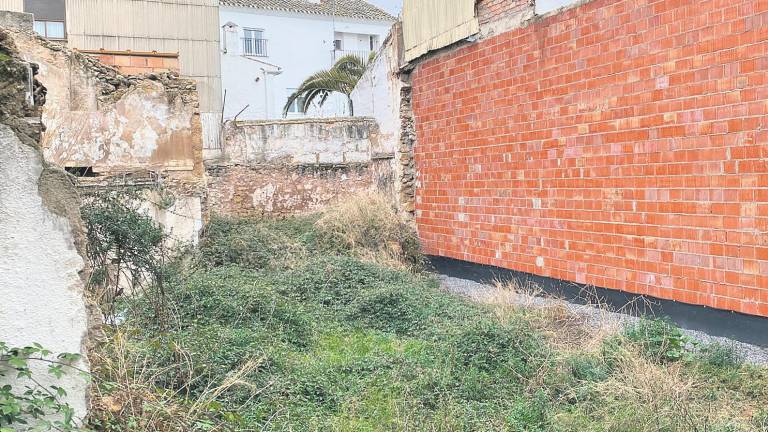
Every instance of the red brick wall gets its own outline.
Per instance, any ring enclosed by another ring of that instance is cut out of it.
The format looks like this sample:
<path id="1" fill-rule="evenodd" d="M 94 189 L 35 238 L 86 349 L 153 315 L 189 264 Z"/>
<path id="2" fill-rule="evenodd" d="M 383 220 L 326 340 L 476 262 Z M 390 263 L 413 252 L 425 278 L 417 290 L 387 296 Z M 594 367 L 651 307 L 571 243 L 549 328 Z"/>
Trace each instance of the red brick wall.
<path id="1" fill-rule="evenodd" d="M 114 67 L 124 74 L 129 75 L 135 75 L 151 73 L 168 72 L 179 72 L 180 68 L 179 60 L 178 56 L 162 56 L 138 53 L 132 53 L 127 52 L 111 52 L 107 53 L 89 52 L 85 52 L 98 58 L 101 63 Z"/>
<path id="2" fill-rule="evenodd" d="M 768 21 L 768 0 L 597 0 L 521 28 L 425 60 L 412 74 L 418 142 L 414 152 L 420 185 L 417 192 L 417 224 L 426 252 L 577 282 L 768 317 Z"/>

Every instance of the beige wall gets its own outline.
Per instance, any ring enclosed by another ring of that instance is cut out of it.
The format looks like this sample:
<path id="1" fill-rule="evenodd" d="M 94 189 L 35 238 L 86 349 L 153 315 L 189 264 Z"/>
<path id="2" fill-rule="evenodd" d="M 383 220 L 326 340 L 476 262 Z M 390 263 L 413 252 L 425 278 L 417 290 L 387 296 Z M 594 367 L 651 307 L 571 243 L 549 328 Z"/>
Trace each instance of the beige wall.
<path id="1" fill-rule="evenodd" d="M 479 32 L 479 24 L 475 12 L 475 0 L 404 0 L 403 13 L 403 25 L 405 48 L 405 60 L 410 61 L 430 51 L 445 47 Z"/>
<path id="2" fill-rule="evenodd" d="M 200 108 L 203 113 L 218 112 L 221 106 L 218 0 L 67 0 L 67 18 L 69 46 L 77 49 L 94 50 L 118 50 L 178 52 L 181 64 L 181 75 L 196 79 L 200 95 Z"/>
<path id="3" fill-rule="evenodd" d="M 0 10 L 3 10 L 17 12 L 23 12 L 24 7 L 23 6 L 23 0 L 0 0 Z"/>

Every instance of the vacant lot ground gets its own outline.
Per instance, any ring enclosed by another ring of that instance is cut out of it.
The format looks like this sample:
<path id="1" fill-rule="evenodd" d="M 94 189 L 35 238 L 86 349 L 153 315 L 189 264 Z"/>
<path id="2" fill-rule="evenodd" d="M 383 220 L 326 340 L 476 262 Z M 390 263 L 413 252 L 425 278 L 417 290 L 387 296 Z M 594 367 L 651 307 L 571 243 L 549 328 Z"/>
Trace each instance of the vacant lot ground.
<path id="1" fill-rule="evenodd" d="M 183 261 L 168 267 L 161 295 L 164 313 L 158 313 L 158 296 L 133 298 L 118 305 L 123 323 L 111 330 L 97 365 L 97 412 L 92 422 L 96 429 L 115 431 L 699 431 L 768 431 L 768 369 L 744 364 L 738 354 L 726 344 L 697 347 L 677 329 L 661 321 L 643 321 L 628 327 L 597 330 L 563 307 L 529 308 L 504 302 L 477 304 L 441 290 L 436 276 L 421 272 L 413 236 L 379 198 L 364 197 L 320 216 L 279 220 L 213 220 L 199 248 Z"/>

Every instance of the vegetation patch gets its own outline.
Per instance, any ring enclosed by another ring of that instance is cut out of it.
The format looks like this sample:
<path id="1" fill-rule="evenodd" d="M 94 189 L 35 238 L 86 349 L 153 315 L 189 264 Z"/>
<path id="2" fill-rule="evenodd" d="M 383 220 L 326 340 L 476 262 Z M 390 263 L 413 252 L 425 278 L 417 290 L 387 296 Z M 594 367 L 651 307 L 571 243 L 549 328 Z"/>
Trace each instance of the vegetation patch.
<path id="1" fill-rule="evenodd" d="M 163 274 L 167 319 L 159 323 L 152 304 L 141 292 L 118 303 L 117 310 L 126 320 L 109 331 L 109 341 L 95 360 L 96 391 L 92 429 L 107 431 L 671 431 L 764 431 L 768 414 L 768 370 L 746 365 L 726 346 L 698 347 L 665 321 L 646 321 L 609 336 L 585 328 L 565 329 L 583 324 L 560 310 L 535 313 L 506 305 L 478 305 L 441 291 L 435 278 L 419 270 L 420 258 L 415 250 L 404 254 L 404 245 L 415 239 L 376 197 L 367 202 L 379 209 L 354 208 L 366 200 L 343 204 L 319 216 L 274 220 L 213 220 L 192 260 Z M 394 241 L 399 247 L 382 246 Z"/>

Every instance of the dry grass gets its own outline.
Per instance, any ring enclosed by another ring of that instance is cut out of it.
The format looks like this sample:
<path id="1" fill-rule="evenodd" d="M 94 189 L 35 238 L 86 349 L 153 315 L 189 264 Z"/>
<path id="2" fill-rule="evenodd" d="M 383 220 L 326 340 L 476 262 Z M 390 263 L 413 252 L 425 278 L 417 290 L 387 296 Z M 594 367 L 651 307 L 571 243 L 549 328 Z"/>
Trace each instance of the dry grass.
<path id="1" fill-rule="evenodd" d="M 118 329 L 109 338 L 109 352 L 92 353 L 93 363 L 97 365 L 96 374 L 103 382 L 97 382 L 93 387 L 90 424 L 102 426 L 103 430 L 115 430 L 137 432 L 187 432 L 195 430 L 218 432 L 231 430 L 229 424 L 236 414 L 221 411 L 217 399 L 224 393 L 236 387 L 248 387 L 253 398 L 262 391 L 247 380 L 247 376 L 259 368 L 263 359 L 250 359 L 239 368 L 231 372 L 220 385 L 207 387 L 199 397 L 189 398 L 182 390 L 175 391 L 155 386 L 161 376 L 169 372 L 181 375 L 188 384 L 198 380 L 194 373 L 195 367 L 191 358 L 182 347 L 174 344 L 172 348 L 176 361 L 169 367 L 156 367 L 149 352 L 130 346 L 129 336 Z"/>
<path id="2" fill-rule="evenodd" d="M 608 317 L 610 313 L 607 305 L 595 302 L 588 306 L 598 311 L 598 318 L 588 317 L 576 312 L 563 301 L 555 299 L 547 299 L 547 294 L 536 284 L 532 282 L 521 283 L 515 280 L 497 281 L 492 292 L 478 301 L 490 305 L 501 322 L 507 322 L 522 313 L 526 315 L 535 329 L 547 336 L 554 347 L 568 352 L 577 351 L 593 352 L 599 349 L 605 340 L 621 331 L 622 326 Z M 552 301 L 542 301 L 543 298 Z"/>
<path id="3" fill-rule="evenodd" d="M 348 251 L 360 258 L 385 265 L 399 267 L 410 267 L 422 265 L 423 258 L 419 250 L 418 239 L 414 229 L 403 221 L 389 200 L 381 194 L 371 191 L 366 191 L 345 199 L 328 208 L 315 225 L 320 243 L 326 247 L 339 251 Z"/>

